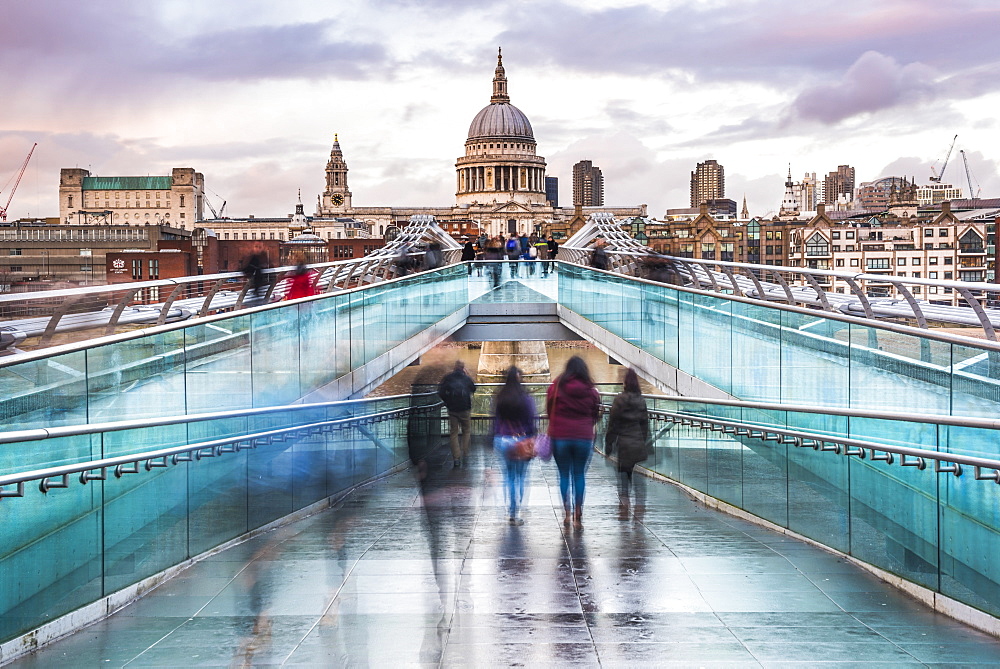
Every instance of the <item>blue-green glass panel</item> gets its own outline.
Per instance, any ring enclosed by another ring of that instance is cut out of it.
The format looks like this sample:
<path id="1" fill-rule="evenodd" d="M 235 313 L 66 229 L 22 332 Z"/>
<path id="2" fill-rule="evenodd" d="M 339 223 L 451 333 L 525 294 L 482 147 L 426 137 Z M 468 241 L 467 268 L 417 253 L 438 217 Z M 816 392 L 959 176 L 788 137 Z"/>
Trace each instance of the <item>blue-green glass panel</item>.
<path id="1" fill-rule="evenodd" d="M 951 402 L 951 411 L 954 415 L 996 418 L 1000 405 L 1000 352 L 987 350 L 971 345 L 963 345 L 953 344 L 951 348 L 952 393 Z M 1000 453 L 1000 447 L 993 452 Z"/>
<path id="2" fill-rule="evenodd" d="M 302 392 L 307 396 L 337 378 L 336 359 L 338 345 L 336 325 L 337 311 L 336 301 L 332 296 L 325 299 L 305 302 L 298 305 L 299 315 L 299 341 L 300 379 Z"/>
<path id="3" fill-rule="evenodd" d="M 186 409 L 184 337 L 183 329 L 102 345 L 87 349 L 88 422 L 101 422 L 119 420 L 123 417 L 134 419 L 185 414 Z"/>
<path id="4" fill-rule="evenodd" d="M 788 527 L 788 452 L 789 446 L 785 444 L 744 437 L 743 468 L 743 508 L 752 513 L 781 526 Z"/>
<path id="5" fill-rule="evenodd" d="M 255 312 L 251 314 L 251 335 L 253 406 L 270 406 L 291 403 L 301 398 L 299 379 L 299 324 L 297 304 L 288 307 Z"/>
<path id="6" fill-rule="evenodd" d="M 102 596 L 102 533 L 103 521 L 101 503 L 103 482 L 97 481 L 84 486 L 76 484 L 44 494 L 35 486 L 28 487 L 24 498 L 3 500 L 4 541 L 0 548 L 0 574 L 4 575 L 0 584 L 0 640 L 4 641 L 33 630 Z"/>
<path id="7" fill-rule="evenodd" d="M 191 326 L 185 329 L 185 356 L 187 360 L 185 388 L 189 413 L 200 413 L 253 407 L 251 375 L 250 315 L 242 315 Z"/>
<path id="8" fill-rule="evenodd" d="M 1000 615 L 1000 562 L 997 558 L 997 548 L 1000 544 L 1000 486 L 988 481 L 976 481 L 967 468 L 963 476 L 941 475 L 940 544 L 940 589 L 943 594 L 981 609 L 994 616 Z"/>
<path id="9" fill-rule="evenodd" d="M 895 410 L 916 413 L 945 414 L 949 412 L 951 389 L 951 350 L 950 345 L 917 336 L 852 324 L 850 328 L 851 354 L 850 402 L 853 408 Z"/>
<path id="10" fill-rule="evenodd" d="M 847 332 L 842 323 L 813 315 L 787 311 L 781 312 L 781 396 L 786 402 L 819 406 L 844 407 L 849 404 L 850 384 L 849 345 L 846 339 Z M 740 345 L 734 341 L 734 347 Z"/>
<path id="11" fill-rule="evenodd" d="M 7 430 L 18 430 L 87 423 L 87 376 L 86 355 L 82 350 L 18 363 L 11 363 L 0 368 L 0 424 Z"/>
<path id="12" fill-rule="evenodd" d="M 866 459 L 850 458 L 851 511 L 851 554 L 855 557 L 931 589 L 938 588 L 938 475 L 933 470 L 933 464 L 923 471 L 915 467 L 903 467 L 897 462 L 891 465 Z"/>
<path id="13" fill-rule="evenodd" d="M 105 484 L 104 552 L 105 592 L 114 592 L 159 572 L 190 557 L 188 542 L 188 497 L 186 462 L 177 465 L 114 479 L 110 477 Z"/>
<path id="14" fill-rule="evenodd" d="M 771 401 L 776 402 L 781 401 L 781 375 L 782 349 L 780 331 L 780 312 L 762 305 L 732 302 L 732 342 L 727 359 L 731 360 L 732 368 L 731 394 L 744 399 L 766 402 Z"/>

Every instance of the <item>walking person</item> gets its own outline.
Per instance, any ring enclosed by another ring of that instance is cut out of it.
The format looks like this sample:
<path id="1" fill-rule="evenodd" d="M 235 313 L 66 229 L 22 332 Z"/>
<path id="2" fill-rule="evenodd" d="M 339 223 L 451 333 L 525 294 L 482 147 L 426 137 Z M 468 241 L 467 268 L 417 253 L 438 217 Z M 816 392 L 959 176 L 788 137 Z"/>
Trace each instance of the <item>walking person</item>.
<path id="1" fill-rule="evenodd" d="M 541 274 L 544 278 L 549 272 L 548 255 L 548 245 L 543 237 L 539 236 L 535 241 L 534 246 L 536 259 L 541 263 Z"/>
<path id="2" fill-rule="evenodd" d="M 438 394 L 448 411 L 450 434 L 450 445 L 455 467 L 461 466 L 463 458 L 467 458 L 470 452 L 471 434 L 471 418 L 472 398 L 477 386 L 466 371 L 464 362 L 460 360 L 455 362 L 454 369 L 441 380 L 438 389 Z"/>
<path id="3" fill-rule="evenodd" d="M 591 457 L 595 435 L 595 425 L 599 417 L 600 399 L 586 363 L 580 356 L 572 356 L 567 362 L 564 372 L 547 388 L 546 407 L 549 418 L 548 434 L 552 442 L 553 455 L 559 472 L 560 490 L 565 512 L 564 524 L 568 525 L 572 522 L 576 530 L 582 530 L 582 513 L 585 491 L 585 473 Z"/>
<path id="4" fill-rule="evenodd" d="M 646 400 L 642 397 L 637 374 L 630 367 L 625 373 L 622 392 L 617 395 L 610 410 L 605 439 L 605 452 L 608 456 L 617 454 L 617 469 L 619 477 L 619 517 L 623 520 L 628 519 L 631 491 L 635 490 L 635 518 L 641 521 L 645 508 L 645 486 L 641 479 L 633 479 L 634 468 L 639 463 L 647 459 L 651 452 L 650 426 Z"/>
<path id="5" fill-rule="evenodd" d="M 510 262 L 510 277 L 518 277 L 518 259 L 520 256 L 520 243 L 517 236 L 512 232 L 504 247 L 506 257 Z"/>
<path id="6" fill-rule="evenodd" d="M 523 519 L 518 513 L 523 499 L 527 468 L 532 455 L 521 451 L 517 445 L 536 435 L 536 415 L 534 402 L 525 390 L 521 382 L 521 371 L 513 366 L 507 370 L 505 384 L 496 397 L 494 405 L 494 447 L 503 459 L 505 471 L 505 485 L 508 499 L 509 523 L 516 525 L 523 525 Z"/>
<path id="7" fill-rule="evenodd" d="M 461 261 L 465 262 L 469 262 L 468 269 L 468 275 L 471 276 L 473 269 L 474 261 L 476 257 L 476 251 L 472 241 L 466 238 L 466 240 L 462 250 Z"/>
<path id="8" fill-rule="evenodd" d="M 550 234 L 547 240 L 547 244 L 548 252 L 547 256 L 550 262 L 548 264 L 549 272 L 554 272 L 555 270 L 554 260 L 556 260 L 559 246 L 558 242 L 555 241 L 554 237 Z"/>

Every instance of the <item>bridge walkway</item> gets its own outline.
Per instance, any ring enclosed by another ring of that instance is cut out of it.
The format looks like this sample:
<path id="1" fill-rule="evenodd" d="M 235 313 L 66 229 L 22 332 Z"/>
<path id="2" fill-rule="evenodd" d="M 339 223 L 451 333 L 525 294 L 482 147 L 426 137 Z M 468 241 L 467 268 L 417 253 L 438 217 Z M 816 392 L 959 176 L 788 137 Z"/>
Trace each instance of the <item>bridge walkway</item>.
<path id="1" fill-rule="evenodd" d="M 842 559 L 820 549 L 699 505 L 675 486 L 648 481 L 645 515 L 620 518 L 613 470 L 596 454 L 588 473 L 588 493 L 583 532 L 563 528 L 555 465 L 536 461 L 531 464 L 523 527 L 510 525 L 504 512 L 502 474 L 482 436 L 465 468 L 455 469 L 444 445 L 432 469 L 434 485 L 422 496 L 410 470 L 358 489 L 337 506 L 204 559 L 108 619 L 13 663 L 13 667 L 90 666 L 122 667 L 357 666 L 703 666 L 1000 666 L 1000 641 L 933 612 Z"/>

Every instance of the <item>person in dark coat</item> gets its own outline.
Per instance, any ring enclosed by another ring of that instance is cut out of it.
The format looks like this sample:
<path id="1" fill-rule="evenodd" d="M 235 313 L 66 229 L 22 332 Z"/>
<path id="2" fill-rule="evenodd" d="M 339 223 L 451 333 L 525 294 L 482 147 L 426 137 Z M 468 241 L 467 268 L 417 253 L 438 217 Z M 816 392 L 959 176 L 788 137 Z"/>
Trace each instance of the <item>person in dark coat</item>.
<path id="1" fill-rule="evenodd" d="M 630 368 L 625 373 L 623 391 L 616 396 L 610 411 L 605 438 L 605 455 L 616 455 L 619 478 L 620 517 L 624 520 L 628 518 L 631 489 L 635 490 L 635 510 L 637 519 L 641 519 L 645 504 L 645 488 L 640 478 L 633 480 L 634 467 L 647 459 L 650 453 L 650 426 L 646 402 L 642 396 L 636 372 Z"/>
<path id="2" fill-rule="evenodd" d="M 592 454 L 595 435 L 594 427 L 599 417 L 600 399 L 585 362 L 580 356 L 573 356 L 567 362 L 564 372 L 550 386 L 547 391 L 546 406 L 549 422 L 548 434 L 552 443 L 552 452 L 559 472 L 560 490 L 565 512 L 564 524 L 569 525 L 571 521 L 577 530 L 582 530 L 582 512 L 585 490 L 585 473 Z"/>
<path id="3" fill-rule="evenodd" d="M 466 370 L 464 362 L 459 360 L 455 362 L 454 369 L 443 378 L 438 388 L 438 394 L 448 411 L 450 431 L 450 445 L 455 467 L 460 467 L 463 457 L 467 458 L 470 454 L 471 432 L 471 419 L 472 397 L 476 389 L 476 385 Z"/>
<path id="4" fill-rule="evenodd" d="M 261 297 L 261 290 L 267 283 L 264 272 L 269 267 L 268 256 L 264 251 L 262 245 L 257 244 L 252 255 L 245 261 L 241 270 L 244 275 L 250 283 L 250 289 L 254 297 Z"/>
<path id="5" fill-rule="evenodd" d="M 470 261 L 474 261 L 476 257 L 476 250 L 472 240 L 467 240 L 464 244 L 461 257 L 461 261 L 465 262 L 469 262 L 468 269 L 468 273 L 471 277 L 474 263 Z"/>

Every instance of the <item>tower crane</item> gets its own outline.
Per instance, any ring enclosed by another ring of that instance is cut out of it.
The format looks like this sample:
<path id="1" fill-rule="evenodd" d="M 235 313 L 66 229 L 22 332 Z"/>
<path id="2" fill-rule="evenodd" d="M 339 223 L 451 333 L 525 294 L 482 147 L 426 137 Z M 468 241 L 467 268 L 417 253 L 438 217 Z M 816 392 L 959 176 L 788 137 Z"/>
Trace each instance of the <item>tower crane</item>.
<path id="1" fill-rule="evenodd" d="M 33 154 L 33 152 L 37 146 L 37 141 L 32 147 L 16 175 L 16 180 L 13 176 L 8 182 L 8 186 L 13 180 L 13 187 L 11 188 L 6 202 L 0 210 L 0 221 L 6 222 L 7 218 L 7 211 L 23 175 Z"/>
<path id="2" fill-rule="evenodd" d="M 929 179 L 931 182 L 940 183 L 942 180 L 958 135 L 956 134 L 953 139 L 945 158 L 941 169 L 940 174 L 936 174 L 933 166 L 931 167 L 932 175 Z"/>
<path id="3" fill-rule="evenodd" d="M 214 219 L 221 219 L 225 211 L 226 204 L 226 200 L 222 200 L 222 204 L 218 212 L 212 204 L 210 199 L 205 195 L 205 202 L 208 206 L 213 215 Z M 214 196 L 222 198 L 218 194 L 213 191 L 211 191 Z"/>
<path id="4" fill-rule="evenodd" d="M 969 198 L 973 200 L 978 199 L 981 191 L 981 186 L 980 188 L 977 180 L 976 182 L 977 188 L 973 191 L 973 182 L 974 178 L 969 167 L 966 155 L 964 149 L 960 149 L 960 153 L 962 157 L 965 169 L 969 191 Z"/>

